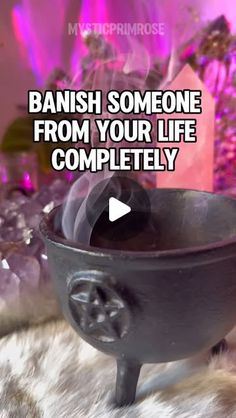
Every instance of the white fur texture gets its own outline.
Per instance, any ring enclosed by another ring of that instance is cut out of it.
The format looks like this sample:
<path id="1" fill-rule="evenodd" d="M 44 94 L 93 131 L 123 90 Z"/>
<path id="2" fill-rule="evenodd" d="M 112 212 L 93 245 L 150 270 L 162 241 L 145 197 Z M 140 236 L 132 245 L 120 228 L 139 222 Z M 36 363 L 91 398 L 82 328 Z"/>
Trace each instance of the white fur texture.
<path id="1" fill-rule="evenodd" d="M 27 326 L 37 325 L 42 323 L 61 318 L 61 313 L 52 288 L 52 284 L 49 280 L 45 281 L 42 280 L 39 287 L 35 288 L 30 288 L 30 286 L 23 287 L 19 296 L 7 302 L 0 297 L 0 337 Z"/>
<path id="2" fill-rule="evenodd" d="M 58 321 L 7 336 L 0 340 L 0 418 L 130 418 L 236 418 L 236 349 L 231 343 L 229 351 L 211 359 L 204 356 L 189 360 L 163 365 L 152 365 L 144 366 L 141 375 L 137 403 L 130 408 L 117 409 L 113 407 L 112 400 L 115 377 L 115 361 L 92 348 L 79 338 L 64 321 Z"/>

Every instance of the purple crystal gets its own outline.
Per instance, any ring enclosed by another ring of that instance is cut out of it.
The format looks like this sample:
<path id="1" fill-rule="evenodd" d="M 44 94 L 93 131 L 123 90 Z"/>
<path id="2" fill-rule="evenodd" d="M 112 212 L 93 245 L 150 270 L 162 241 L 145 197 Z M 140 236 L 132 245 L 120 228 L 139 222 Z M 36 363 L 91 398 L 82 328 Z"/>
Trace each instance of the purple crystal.
<path id="1" fill-rule="evenodd" d="M 42 216 L 41 214 L 42 210 L 42 206 L 38 203 L 35 201 L 31 201 L 30 204 L 27 203 L 21 206 L 20 209 L 22 212 L 24 216 L 27 221 L 27 225 L 32 228 L 38 228 L 40 220 L 41 220 Z"/>
<path id="2" fill-rule="evenodd" d="M 27 203 L 30 203 L 30 198 L 28 196 L 18 193 L 20 194 L 14 195 L 14 201 L 17 205 L 19 207 Z"/>
<path id="3" fill-rule="evenodd" d="M 230 26 L 225 16 L 223 15 L 221 15 L 211 22 L 208 29 L 208 34 L 214 33 L 215 31 L 222 32 L 220 33 L 224 32 L 229 34 L 230 32 Z"/>
<path id="4" fill-rule="evenodd" d="M 34 200 L 44 207 L 46 205 L 47 205 L 51 198 L 48 186 L 46 186 L 44 185 L 40 190 L 40 191 L 35 194 L 33 198 Z"/>
<path id="5" fill-rule="evenodd" d="M 11 212 L 17 210 L 18 206 L 17 206 L 16 202 L 8 200 L 4 200 L 0 202 L 0 212 L 2 217 L 8 217 Z"/>
<path id="6" fill-rule="evenodd" d="M 0 297 L 5 299 L 4 300 L 7 302 L 14 300 L 19 296 L 19 290 L 20 280 L 18 276 L 13 272 L 12 272 L 8 263 L 6 259 L 2 259 L 0 262 Z"/>
<path id="7" fill-rule="evenodd" d="M 47 280 L 49 276 L 47 257 L 44 244 L 38 230 L 39 224 L 44 214 L 50 212 L 54 206 L 61 204 L 69 186 L 64 180 L 57 179 L 48 186 L 43 186 L 40 191 L 30 197 L 20 193 L 13 193 L 3 200 L 0 200 L 0 299 L 0 304 L 17 298 L 21 289 L 25 287 L 36 288 L 40 285 L 40 280 Z M 6 249 L 6 245 L 10 248 L 9 252 L 1 259 L 1 246 Z"/>
<path id="8" fill-rule="evenodd" d="M 51 195 L 51 200 L 56 201 L 60 201 L 60 203 L 69 190 L 69 188 L 68 184 L 64 181 L 60 179 L 56 179 L 51 185 L 50 184 L 49 191 Z"/>
<path id="9" fill-rule="evenodd" d="M 19 229 L 16 229 L 16 228 L 12 226 L 7 226 L 5 225 L 1 228 L 0 233 L 0 237 L 2 241 L 9 242 L 13 242 L 22 241 L 23 237 L 23 230 Z"/>
<path id="10" fill-rule="evenodd" d="M 22 256 L 21 254 L 14 253 L 8 257 L 7 261 L 11 270 L 19 277 L 22 284 L 25 284 L 35 288 L 38 287 L 39 282 L 40 278 L 40 265 L 38 261 L 35 257 Z"/>

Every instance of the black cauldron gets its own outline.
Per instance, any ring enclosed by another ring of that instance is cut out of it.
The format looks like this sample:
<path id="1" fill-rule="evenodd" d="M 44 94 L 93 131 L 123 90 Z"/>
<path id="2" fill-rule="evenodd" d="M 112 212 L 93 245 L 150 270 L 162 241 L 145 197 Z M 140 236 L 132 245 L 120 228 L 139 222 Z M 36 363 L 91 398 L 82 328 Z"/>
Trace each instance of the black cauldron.
<path id="1" fill-rule="evenodd" d="M 197 191 L 168 189 L 149 190 L 151 209 L 152 250 L 144 251 L 111 250 L 67 241 L 55 226 L 54 220 L 60 212 L 59 207 L 41 222 L 41 230 L 47 246 L 49 261 L 57 292 L 65 317 L 85 340 L 98 349 L 117 358 L 117 371 L 116 402 L 120 406 L 134 402 L 137 383 L 142 363 L 167 362 L 189 357 L 215 346 L 236 325 L 236 200 L 224 196 Z M 137 236 L 135 240 L 142 240 L 141 236 Z"/>

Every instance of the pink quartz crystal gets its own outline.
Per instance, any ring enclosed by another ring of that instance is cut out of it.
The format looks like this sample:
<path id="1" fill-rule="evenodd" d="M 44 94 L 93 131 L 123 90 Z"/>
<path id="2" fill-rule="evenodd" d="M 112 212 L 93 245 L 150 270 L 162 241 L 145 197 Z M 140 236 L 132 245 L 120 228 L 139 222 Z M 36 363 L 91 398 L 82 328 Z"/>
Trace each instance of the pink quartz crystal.
<path id="1" fill-rule="evenodd" d="M 165 119 L 171 118 L 172 119 L 197 119 L 197 130 L 196 134 L 197 138 L 197 143 L 158 143 L 158 147 L 179 147 L 180 150 L 176 160 L 175 172 L 157 172 L 157 187 L 170 188 L 181 188 L 202 190 L 209 191 L 213 191 L 213 174 L 214 152 L 214 136 L 215 114 L 215 104 L 214 100 L 203 83 L 189 65 L 186 65 L 171 84 L 167 86 L 168 90 L 202 90 L 202 114 L 187 115 L 183 114 L 174 114 L 165 116 Z"/>

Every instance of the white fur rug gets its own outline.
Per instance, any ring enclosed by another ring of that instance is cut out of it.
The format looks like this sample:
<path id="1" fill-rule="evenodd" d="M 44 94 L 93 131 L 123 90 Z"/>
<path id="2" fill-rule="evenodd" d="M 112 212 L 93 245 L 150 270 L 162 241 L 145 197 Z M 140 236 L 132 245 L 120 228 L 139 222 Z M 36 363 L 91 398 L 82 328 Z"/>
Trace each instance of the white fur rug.
<path id="1" fill-rule="evenodd" d="M 70 327 L 62 320 L 9 335 L 0 339 L 0 418 L 124 418 L 236 418 L 236 348 L 231 341 L 227 352 L 212 358 L 208 355 L 186 361 L 178 362 L 166 365 L 149 365 L 143 367 L 140 380 L 139 399 L 134 406 L 122 409 L 114 409 L 112 402 L 115 376 L 115 361 L 92 348 L 80 339 Z M 235 340 L 233 334 L 230 340 Z"/>

